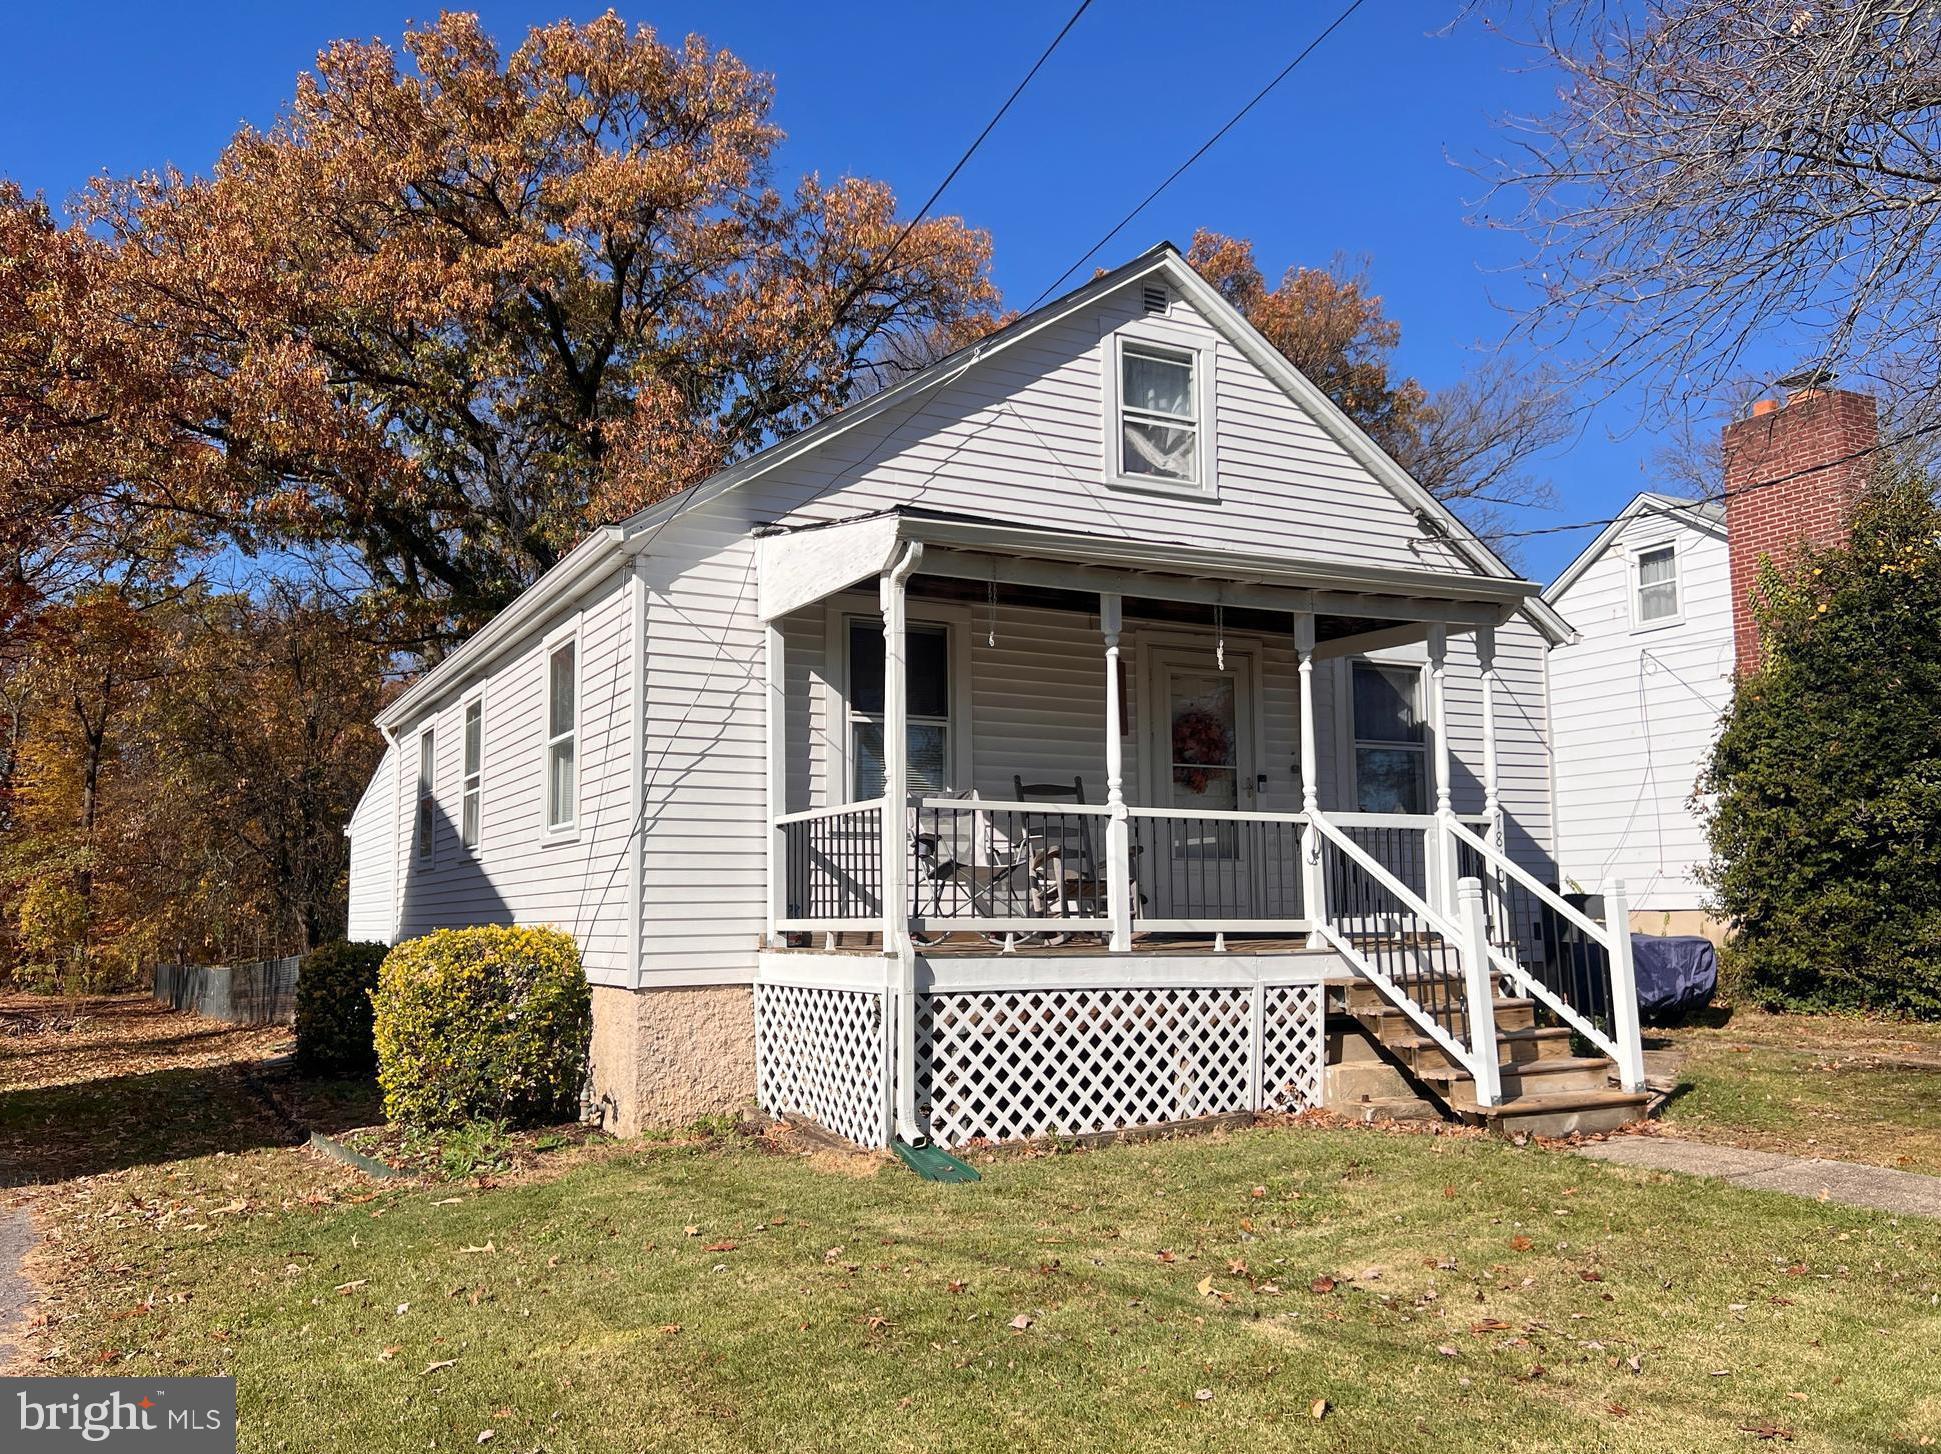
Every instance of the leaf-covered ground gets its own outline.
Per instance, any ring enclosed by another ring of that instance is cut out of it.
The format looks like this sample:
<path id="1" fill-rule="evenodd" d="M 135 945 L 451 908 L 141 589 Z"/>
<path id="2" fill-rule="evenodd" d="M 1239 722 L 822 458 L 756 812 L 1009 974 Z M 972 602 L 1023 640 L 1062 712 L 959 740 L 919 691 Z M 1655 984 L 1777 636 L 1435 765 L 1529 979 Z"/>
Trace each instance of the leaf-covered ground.
<path id="1" fill-rule="evenodd" d="M 1663 1128 L 1677 1135 L 1802 1155 L 1863 1162 L 1930 1174 L 1941 1174 L 1941 1026 L 1849 1018 L 1767 1015 L 1740 1010 L 1721 1023 L 1655 1032 L 1684 1054 L 1679 1076 L 1685 1084 L 1662 1113 Z"/>
<path id="2" fill-rule="evenodd" d="M 213 1074 L 196 1085 L 198 1121 L 235 1127 L 229 1146 L 157 1144 L 32 1195 L 50 1240 L 36 1266 L 50 1287 L 46 1321 L 29 1342 L 42 1372 L 232 1372 L 239 1378 L 245 1450 L 471 1449 L 632 1450 L 1398 1450 L 1449 1445 L 1518 1450 L 1920 1449 L 1941 1436 L 1941 1225 L 1613 1167 L 1466 1134 L 1406 1134 L 1301 1124 L 1074 1154 L 995 1159 L 977 1186 L 938 1187 L 881 1162 L 738 1138 L 566 1149 L 495 1187 L 433 1181 L 378 1185 L 260 1133 L 241 1078 Z M 130 1126 L 157 1124 L 157 1105 L 122 1102 Z M 107 1078 L 125 1096 L 150 1087 L 120 1071 Z"/>

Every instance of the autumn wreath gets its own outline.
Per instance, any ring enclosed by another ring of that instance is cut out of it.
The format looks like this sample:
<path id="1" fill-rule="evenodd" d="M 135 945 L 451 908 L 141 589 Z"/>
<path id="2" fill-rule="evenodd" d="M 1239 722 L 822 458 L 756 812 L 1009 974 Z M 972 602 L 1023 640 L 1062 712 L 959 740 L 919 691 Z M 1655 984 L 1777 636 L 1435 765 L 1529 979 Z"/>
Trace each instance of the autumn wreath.
<path id="1" fill-rule="evenodd" d="M 1205 709 L 1195 708 L 1180 712 L 1173 720 L 1172 756 L 1175 764 L 1175 780 L 1197 794 L 1205 791 L 1211 779 L 1210 767 L 1230 767 L 1233 761 L 1231 730 L 1220 717 Z"/>

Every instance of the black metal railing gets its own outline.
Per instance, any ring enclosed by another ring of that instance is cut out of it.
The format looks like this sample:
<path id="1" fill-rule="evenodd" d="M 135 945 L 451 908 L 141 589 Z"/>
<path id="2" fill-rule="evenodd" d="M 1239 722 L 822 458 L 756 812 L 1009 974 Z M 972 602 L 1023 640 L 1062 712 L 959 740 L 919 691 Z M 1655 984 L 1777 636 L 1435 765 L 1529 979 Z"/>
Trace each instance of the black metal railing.
<path id="1" fill-rule="evenodd" d="M 1193 922 L 1304 920 L 1302 849 L 1305 821 L 1290 817 L 1267 818 L 1143 812 L 1134 809 L 1130 821 L 1133 874 L 1142 898 L 1135 917 L 1151 920 Z"/>
<path id="2" fill-rule="evenodd" d="M 789 819 L 780 823 L 785 867 L 787 916 L 794 920 L 845 920 L 877 918 L 882 914 L 882 805 L 868 804 L 833 812 Z"/>
<path id="3" fill-rule="evenodd" d="M 1331 836 L 1321 835 L 1322 870 L 1330 925 L 1364 960 L 1466 1050 L 1471 1044 L 1467 996 L 1460 950 L 1439 928 Z M 1378 855 L 1351 836 L 1349 841 L 1380 863 Z M 1383 833 L 1407 830 L 1363 829 Z M 1344 837 L 1356 831 L 1343 829 Z"/>
<path id="4" fill-rule="evenodd" d="M 909 840 L 911 913 L 919 921 L 1043 919 L 1107 919 L 1110 911 L 1106 859 L 1107 816 L 1101 810 L 926 799 L 912 809 Z"/>
<path id="5" fill-rule="evenodd" d="M 1488 860 L 1471 845 L 1458 839 L 1456 845 L 1457 877 L 1476 877 L 1483 886 L 1488 936 L 1493 947 L 1520 966 L 1538 984 L 1605 1035 L 1614 1035 L 1611 956 L 1606 946 L 1589 935 L 1506 870 Z M 1556 1018 L 1536 996 L 1537 1013 L 1548 1021 Z"/>

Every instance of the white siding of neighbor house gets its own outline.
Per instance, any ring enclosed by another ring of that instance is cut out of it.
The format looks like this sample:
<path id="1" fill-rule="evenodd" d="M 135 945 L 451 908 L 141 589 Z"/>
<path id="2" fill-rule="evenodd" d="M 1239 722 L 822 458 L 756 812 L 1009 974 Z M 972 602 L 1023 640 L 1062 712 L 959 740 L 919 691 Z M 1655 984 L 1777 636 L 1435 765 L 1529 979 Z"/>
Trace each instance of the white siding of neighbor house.
<path id="1" fill-rule="evenodd" d="M 1424 536 L 1411 510 L 1183 302 L 1164 320 L 1143 316 L 1131 286 L 1084 314 L 1047 327 L 951 380 L 648 530 L 639 567 L 644 595 L 640 983 L 748 982 L 765 922 L 767 846 L 764 645 L 752 529 L 779 521 L 801 524 L 902 505 L 1111 537 L 1438 571 L 1469 570 L 1447 547 Z M 524 768 L 521 803 L 492 809 L 478 873 L 452 868 L 415 877 L 406 901 L 409 934 L 455 914 L 562 923 L 589 941 L 588 962 L 610 972 L 626 963 L 624 867 L 601 894 L 620 841 L 602 832 L 596 851 L 540 844 L 537 734 L 540 657 L 537 641 L 492 676 Z M 1103 796 L 1103 657 L 1094 617 L 1005 609 L 995 650 L 984 644 L 975 610 L 969 631 L 975 786 L 987 797 L 1010 793 L 1012 777 L 1085 776 L 1088 796 Z M 1197 347 L 1217 381 L 1210 425 L 1216 494 L 1200 499 L 1119 489 L 1105 484 L 1104 363 L 1114 328 Z M 824 641 L 828 613 L 816 606 L 781 624 L 787 654 L 789 809 L 847 797 L 841 770 L 840 646 Z M 1506 796 L 1547 850 L 1549 794 L 1541 739 L 1543 667 L 1539 638 L 1521 625 L 1502 634 L 1522 641 L 1502 711 Z M 1262 642 L 1260 766 L 1270 779 L 1261 809 L 1298 807 L 1296 689 L 1291 641 Z M 585 675 L 625 683 L 625 646 L 617 629 L 582 648 Z M 453 687 L 442 713 L 440 756 L 455 824 L 458 705 L 467 688 Z M 1138 669 L 1141 625 L 1125 641 L 1136 723 L 1127 740 L 1128 795 L 1139 796 Z M 615 737 L 607 774 L 614 820 L 624 817 L 628 780 Z M 1317 672 L 1323 754 L 1332 750 L 1331 673 Z M 488 760 L 507 748 L 488 699 Z M 1480 807 L 1480 789 L 1457 802 Z M 874 609 L 873 582 L 859 608 Z"/>
<path id="2" fill-rule="evenodd" d="M 1611 878 L 1625 879 L 1633 909 L 1670 911 L 1701 908 L 1704 892 L 1693 871 L 1708 858 L 1701 818 L 1688 801 L 1730 695 L 1733 655 L 1727 544 L 1722 536 L 1660 515 L 1634 518 L 1554 604 L 1581 634 L 1579 642 L 1556 649 L 1551 664 L 1561 868 L 1588 890 Z M 1681 620 L 1639 629 L 1633 619 L 1634 552 L 1667 541 L 1676 546 Z"/>
<path id="3" fill-rule="evenodd" d="M 399 938 L 408 939 L 437 928 L 490 924 L 546 925 L 575 934 L 591 981 L 625 984 L 629 972 L 626 915 L 629 887 L 631 689 L 630 577 L 616 571 L 484 677 L 454 686 L 437 705 L 397 731 L 402 797 L 395 842 L 401 856 Z M 547 658 L 563 634 L 578 627 L 579 827 L 572 833 L 548 834 L 542 822 Z M 483 721 L 480 843 L 467 849 L 460 840 L 465 706 L 482 693 Z M 413 842 L 419 734 L 426 724 L 434 725 L 436 822 L 432 857 L 421 859 Z"/>
<path id="4" fill-rule="evenodd" d="M 397 813 L 395 792 L 396 752 L 387 747 L 349 821 L 349 901 L 346 935 L 353 941 L 390 943 L 395 925 L 394 887 L 396 876 Z"/>

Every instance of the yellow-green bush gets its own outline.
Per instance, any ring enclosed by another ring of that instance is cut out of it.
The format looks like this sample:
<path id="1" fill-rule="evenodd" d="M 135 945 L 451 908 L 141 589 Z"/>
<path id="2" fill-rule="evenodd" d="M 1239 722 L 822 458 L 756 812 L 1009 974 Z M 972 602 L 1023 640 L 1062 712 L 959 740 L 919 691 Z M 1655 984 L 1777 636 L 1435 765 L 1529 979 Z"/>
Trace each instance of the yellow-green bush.
<path id="1" fill-rule="evenodd" d="M 554 929 L 495 927 L 441 930 L 394 947 L 382 963 L 374 997 L 376 1049 L 387 1117 L 395 1123 L 428 1128 L 453 1127 L 476 1121 L 543 1122 L 576 1114 L 586 1071 L 591 1028 L 590 995 L 573 938 Z"/>
<path id="2" fill-rule="evenodd" d="M 296 1061 L 301 1070 L 309 1074 L 366 1071 L 375 1064 L 372 997 L 387 947 L 381 943 L 338 941 L 309 952 L 300 964 L 295 1002 Z"/>

